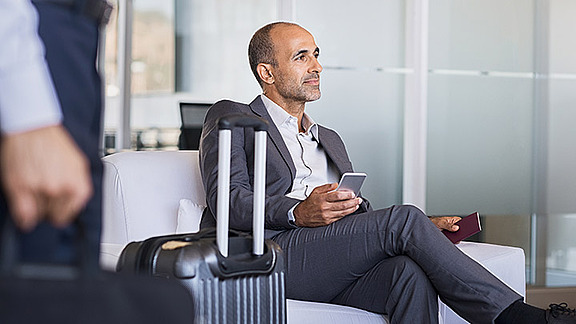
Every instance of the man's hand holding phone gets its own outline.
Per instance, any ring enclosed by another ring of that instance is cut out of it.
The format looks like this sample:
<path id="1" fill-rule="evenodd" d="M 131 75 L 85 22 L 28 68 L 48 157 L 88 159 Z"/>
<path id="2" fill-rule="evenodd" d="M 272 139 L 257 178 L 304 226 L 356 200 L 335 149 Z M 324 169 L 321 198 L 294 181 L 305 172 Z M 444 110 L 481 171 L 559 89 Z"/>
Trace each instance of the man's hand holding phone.
<path id="1" fill-rule="evenodd" d="M 294 209 L 295 224 L 302 227 L 314 227 L 325 226 L 342 218 L 356 211 L 363 200 L 357 197 L 362 181 L 358 182 L 358 179 L 354 176 L 344 176 L 339 184 L 333 183 L 316 187 L 309 196 Z"/>

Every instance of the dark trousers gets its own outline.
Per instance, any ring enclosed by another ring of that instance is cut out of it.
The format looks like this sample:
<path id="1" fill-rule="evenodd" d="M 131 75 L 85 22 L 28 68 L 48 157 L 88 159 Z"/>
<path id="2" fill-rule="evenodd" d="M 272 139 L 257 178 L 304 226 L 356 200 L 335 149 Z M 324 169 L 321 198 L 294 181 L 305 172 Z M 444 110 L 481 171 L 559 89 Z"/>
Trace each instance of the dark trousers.
<path id="1" fill-rule="evenodd" d="M 98 24 L 95 20 L 80 14 L 70 6 L 64 6 L 46 2 L 35 3 L 39 16 L 39 34 L 45 46 L 47 60 L 64 116 L 63 124 L 90 161 L 94 195 L 80 216 L 85 234 L 88 238 L 91 260 L 96 263 L 98 259 L 101 225 L 101 197 L 102 167 L 99 155 L 102 104 L 101 81 L 96 69 L 96 60 L 98 41 Z M 21 252 L 24 259 L 35 261 L 68 262 L 74 260 L 76 253 L 76 224 L 58 231 L 47 224 L 43 223 L 32 232 L 23 236 L 21 242 Z M 4 218 L 9 216 L 4 195 L 0 196 L 0 224 L 4 224 Z M 30 89 L 30 95 L 34 95 L 34 89 Z"/>
<path id="2" fill-rule="evenodd" d="M 411 206 L 394 206 L 390 208 L 348 216 L 326 227 L 296 229 L 283 232 L 271 238 L 281 246 L 285 253 L 287 263 L 286 294 L 288 298 L 334 303 L 352 306 L 388 315 L 392 323 L 438 323 L 438 296 L 459 315 L 475 323 L 490 323 L 508 306 L 522 297 L 508 287 L 479 264 L 467 256 L 451 243 L 419 209 Z"/>

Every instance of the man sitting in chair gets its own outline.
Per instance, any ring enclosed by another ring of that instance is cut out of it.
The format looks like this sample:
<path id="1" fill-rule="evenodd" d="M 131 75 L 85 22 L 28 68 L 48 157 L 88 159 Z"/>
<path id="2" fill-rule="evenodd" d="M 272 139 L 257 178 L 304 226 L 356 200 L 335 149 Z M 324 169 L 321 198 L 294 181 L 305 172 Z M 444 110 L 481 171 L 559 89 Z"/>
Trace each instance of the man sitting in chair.
<path id="1" fill-rule="evenodd" d="M 203 216 L 202 227 L 214 226 L 217 194 L 218 119 L 225 115 L 242 113 L 261 117 L 269 122 L 266 186 L 266 235 L 283 247 L 286 259 L 286 297 L 294 299 L 342 304 L 388 315 L 391 323 L 438 323 L 438 296 L 459 315 L 473 323 L 576 323 L 575 311 L 557 305 L 547 311 L 523 303 L 522 297 L 457 248 L 441 233 L 440 229 L 455 231 L 458 217 L 429 218 L 418 208 L 411 206 L 396 206 L 372 211 L 367 200 L 346 191 L 334 191 L 341 174 L 354 171 L 343 142 L 337 133 L 316 123 L 305 112 L 305 104 L 320 98 L 320 74 L 323 68 L 318 61 L 319 51 L 312 34 L 296 24 L 282 22 L 265 25 L 255 33 L 249 45 L 249 59 L 252 70 L 264 92 L 248 105 L 230 101 L 220 101 L 210 108 L 204 125 L 200 148 L 200 164 L 208 205 Z M 250 231 L 252 227 L 252 210 L 254 165 L 253 156 L 254 133 L 252 129 L 233 129 L 232 143 L 230 227 L 237 230 Z"/>

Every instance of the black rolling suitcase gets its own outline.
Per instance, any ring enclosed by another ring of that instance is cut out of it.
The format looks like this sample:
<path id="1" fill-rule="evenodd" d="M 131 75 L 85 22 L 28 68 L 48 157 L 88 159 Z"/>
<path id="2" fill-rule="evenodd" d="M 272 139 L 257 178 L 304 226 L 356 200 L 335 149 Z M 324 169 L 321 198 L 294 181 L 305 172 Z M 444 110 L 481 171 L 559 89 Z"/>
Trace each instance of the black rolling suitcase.
<path id="1" fill-rule="evenodd" d="M 76 245 L 80 257 L 77 263 L 66 264 L 58 263 L 36 263 L 23 261 L 18 241 L 21 234 L 10 220 L 3 226 L 0 238 L 0 324 L 11 324 L 54 323 L 63 324 L 155 324 L 159 323 L 188 324 L 193 321 L 192 297 L 188 290 L 175 280 L 165 280 L 148 277 L 141 277 L 101 271 L 91 255 L 94 251 L 88 248 L 89 242 L 83 229 L 83 223 L 76 221 L 77 230 Z"/>
<path id="2" fill-rule="evenodd" d="M 160 277 L 180 279 L 193 295 L 195 314 L 195 323 L 286 323 L 286 315 L 284 259 L 280 247 L 273 241 L 264 239 L 265 158 L 266 152 L 266 122 L 253 117 L 239 116 L 223 117 L 219 122 L 219 162 L 218 185 L 217 229 L 204 229 L 192 234 L 180 234 L 155 237 L 139 242 L 133 242 L 127 245 L 120 256 L 117 266 L 119 272 L 137 273 Z M 255 131 L 255 138 L 254 226 L 252 235 L 229 230 L 229 191 L 231 131 L 232 127 L 253 127 Z"/>

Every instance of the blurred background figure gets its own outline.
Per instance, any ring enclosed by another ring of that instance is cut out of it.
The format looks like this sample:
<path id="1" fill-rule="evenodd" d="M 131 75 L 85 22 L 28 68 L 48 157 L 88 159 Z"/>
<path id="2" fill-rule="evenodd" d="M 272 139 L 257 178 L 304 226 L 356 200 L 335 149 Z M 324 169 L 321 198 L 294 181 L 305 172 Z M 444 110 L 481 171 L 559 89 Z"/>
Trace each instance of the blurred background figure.
<path id="1" fill-rule="evenodd" d="M 102 104 L 101 82 L 96 67 L 96 62 L 100 25 L 106 21 L 111 9 L 105 0 L 0 0 L 0 40 L 4 47 L 0 54 L 0 121 L 1 131 L 0 154 L 0 172 L 2 187 L 0 197 L 0 221 L 2 225 L 9 216 L 25 233 L 21 239 L 21 254 L 26 261 L 71 262 L 75 257 L 74 243 L 78 228 L 73 221 L 77 216 L 81 218 L 85 234 L 89 239 L 92 262 L 97 262 L 101 222 L 101 184 L 102 170 L 99 153 Z"/>

